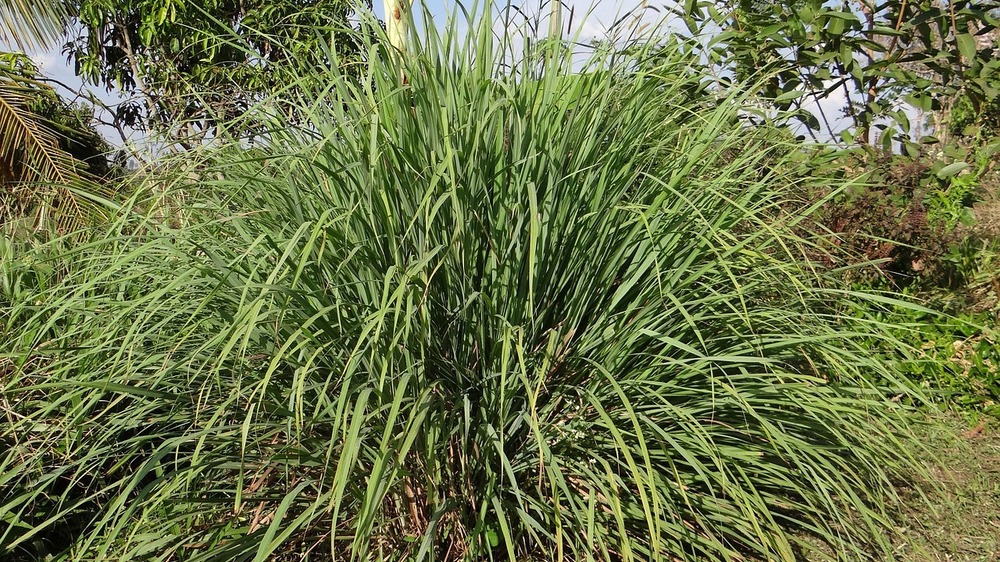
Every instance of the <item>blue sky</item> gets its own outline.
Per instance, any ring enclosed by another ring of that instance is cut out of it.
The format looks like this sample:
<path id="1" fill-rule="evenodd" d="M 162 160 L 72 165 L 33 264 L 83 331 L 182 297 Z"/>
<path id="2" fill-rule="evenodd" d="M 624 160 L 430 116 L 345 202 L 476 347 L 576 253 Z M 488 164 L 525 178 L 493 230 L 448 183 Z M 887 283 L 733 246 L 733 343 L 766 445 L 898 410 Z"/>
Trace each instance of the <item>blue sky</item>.
<path id="1" fill-rule="evenodd" d="M 601 36 L 614 21 L 624 14 L 644 6 L 654 7 L 656 2 L 637 0 L 562 0 L 564 8 L 564 17 L 568 17 L 571 11 L 574 15 L 574 28 L 578 28 L 585 36 Z M 444 21 L 455 5 L 454 0 L 427 0 L 420 3 L 438 20 Z M 541 13 L 549 13 L 550 7 L 546 0 L 528 0 L 520 3 L 515 0 L 510 3 L 530 14 Z M 384 20 L 383 0 L 373 0 L 376 14 Z M 494 6 L 499 9 L 506 2 L 493 0 Z M 646 17 L 647 21 L 653 22 L 657 17 Z M 655 14 L 655 10 L 650 10 L 649 15 Z"/>

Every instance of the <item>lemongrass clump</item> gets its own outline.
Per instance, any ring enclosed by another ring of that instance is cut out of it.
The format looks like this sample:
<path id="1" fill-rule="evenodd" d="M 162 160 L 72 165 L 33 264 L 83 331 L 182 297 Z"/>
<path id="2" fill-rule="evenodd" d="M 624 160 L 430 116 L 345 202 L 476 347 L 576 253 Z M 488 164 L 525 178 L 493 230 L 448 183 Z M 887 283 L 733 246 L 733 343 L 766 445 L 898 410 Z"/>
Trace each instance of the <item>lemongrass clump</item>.
<path id="1" fill-rule="evenodd" d="M 907 432 L 898 407 L 867 381 L 892 375 L 859 344 L 879 328 L 844 315 L 841 303 L 865 296 L 827 289 L 824 274 L 806 261 L 785 196 L 789 187 L 809 180 L 780 135 L 742 123 L 739 94 L 707 103 L 692 58 L 667 42 L 600 51 L 587 60 L 551 45 L 517 52 L 493 39 L 494 23 L 483 17 L 466 36 L 430 25 L 411 39 L 421 46 L 408 57 L 387 56 L 375 46 L 363 71 L 316 70 L 275 99 L 271 131 L 248 146 L 246 139 L 215 143 L 200 156 L 196 174 L 186 168 L 149 180 L 186 193 L 185 225 L 125 213 L 110 229 L 55 256 L 70 265 L 54 281 L 9 295 L 1 336 L 8 343 L 0 373 L 7 424 L 0 432 L 0 549 L 13 559 L 140 560 L 400 559 L 673 560 L 794 559 L 801 537 L 818 538 L 849 559 L 888 548 L 881 511 L 893 474 L 913 464 L 895 441 Z"/>

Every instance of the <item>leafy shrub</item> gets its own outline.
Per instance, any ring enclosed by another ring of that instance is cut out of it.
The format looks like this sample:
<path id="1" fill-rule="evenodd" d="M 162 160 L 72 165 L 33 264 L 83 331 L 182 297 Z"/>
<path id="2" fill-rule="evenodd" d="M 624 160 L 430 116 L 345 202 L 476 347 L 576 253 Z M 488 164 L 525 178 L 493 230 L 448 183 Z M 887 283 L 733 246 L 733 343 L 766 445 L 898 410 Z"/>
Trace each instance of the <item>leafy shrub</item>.
<path id="1" fill-rule="evenodd" d="M 972 409 L 981 410 L 995 415 L 1000 414 L 1000 376 L 998 372 L 997 338 L 989 332 L 952 322 L 945 325 L 938 325 L 936 330 L 924 332 L 923 354 L 915 361 L 906 366 L 904 372 L 923 381 L 944 401 L 961 409 Z"/>
<path id="2" fill-rule="evenodd" d="M 977 111 L 968 96 L 958 94 L 948 115 L 949 119 L 947 124 L 949 131 L 952 135 L 966 137 L 994 138 L 1000 135 L 1000 98 L 996 98 L 985 104 Z"/>
<path id="3" fill-rule="evenodd" d="M 819 227 L 832 233 L 830 255 L 816 258 L 850 269 L 849 281 L 900 288 L 916 284 L 924 288 L 959 289 L 970 282 L 976 273 L 970 250 L 992 246 L 997 239 L 990 230 L 980 228 L 973 207 L 980 197 L 980 179 L 989 167 L 985 162 L 967 164 L 959 158 L 975 156 L 960 150 L 946 160 L 924 156 L 884 155 L 874 159 L 866 156 L 858 159 L 848 154 L 841 154 L 832 165 L 844 177 L 863 176 L 848 188 L 830 187 L 806 193 L 805 198 L 816 202 L 817 210 L 812 218 Z"/>
<path id="4" fill-rule="evenodd" d="M 997 347 L 996 320 L 993 314 L 964 312 L 957 316 L 924 313 L 908 309 L 889 308 L 880 314 L 882 321 L 895 326 L 894 330 L 897 341 L 906 342 L 909 352 L 901 357 L 896 346 L 887 347 L 884 340 L 871 340 L 870 347 L 887 361 L 896 363 L 898 371 L 926 390 L 927 396 L 942 406 L 968 413 L 1000 414 L 1000 355 Z"/>
<path id="5" fill-rule="evenodd" d="M 188 222 L 177 229 L 136 215 L 52 259 L 69 264 L 54 286 L 11 293 L 2 394 L 10 423 L 0 431 L 1 548 L 10 558 L 260 560 L 334 555 L 359 559 L 720 560 L 751 558 L 794 560 L 802 536 L 817 536 L 847 558 L 890 549 L 882 517 L 893 476 L 916 465 L 899 444 L 908 436 L 901 408 L 868 380 L 894 377 L 865 347 L 868 338 L 888 337 L 877 324 L 845 315 L 846 303 L 867 295 L 826 288 L 827 277 L 802 258 L 811 242 L 793 234 L 801 215 L 778 214 L 805 169 L 773 130 L 740 126 L 740 97 L 725 99 L 710 111 L 685 101 L 691 58 L 658 51 L 658 65 L 637 73 L 644 49 L 595 56 L 580 73 L 580 56 L 547 47 L 510 67 L 510 50 L 496 50 L 488 18 L 461 44 L 453 31 L 424 30 L 420 54 L 403 58 L 378 50 L 358 83 L 338 75 L 305 77 L 327 89 L 301 95 L 310 122 L 276 128 L 252 151 L 238 141 L 205 153 L 205 161 L 157 180 L 157 188 L 174 182 L 188 194 Z"/>

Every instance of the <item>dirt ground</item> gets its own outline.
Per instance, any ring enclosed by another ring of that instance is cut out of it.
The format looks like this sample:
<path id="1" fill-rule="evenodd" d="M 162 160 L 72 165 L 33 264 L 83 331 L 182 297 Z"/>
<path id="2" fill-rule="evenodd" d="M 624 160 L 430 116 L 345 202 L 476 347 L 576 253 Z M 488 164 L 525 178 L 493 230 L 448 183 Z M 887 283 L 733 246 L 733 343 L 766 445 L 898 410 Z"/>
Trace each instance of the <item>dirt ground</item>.
<path id="1" fill-rule="evenodd" d="M 886 558 L 871 557 L 872 562 L 1000 562 L 1000 419 L 963 420 L 953 415 L 936 416 L 918 429 L 918 436 L 926 448 L 920 455 L 925 458 L 928 477 L 898 485 L 896 490 L 901 502 L 889 512 L 895 523 L 895 533 L 889 539 L 895 547 L 893 554 Z M 828 562 L 841 559 L 828 546 L 804 537 L 804 548 L 800 555 L 804 562 Z"/>
<path id="2" fill-rule="evenodd" d="M 921 430 L 921 436 L 938 456 L 939 463 L 929 463 L 931 474 L 941 485 L 940 489 L 918 485 L 900 491 L 905 501 L 897 516 L 898 546 L 893 560 L 911 562 L 1000 562 L 1000 420 L 986 419 L 969 421 L 945 418 Z M 924 493 L 929 501 L 921 501 L 920 493 Z"/>

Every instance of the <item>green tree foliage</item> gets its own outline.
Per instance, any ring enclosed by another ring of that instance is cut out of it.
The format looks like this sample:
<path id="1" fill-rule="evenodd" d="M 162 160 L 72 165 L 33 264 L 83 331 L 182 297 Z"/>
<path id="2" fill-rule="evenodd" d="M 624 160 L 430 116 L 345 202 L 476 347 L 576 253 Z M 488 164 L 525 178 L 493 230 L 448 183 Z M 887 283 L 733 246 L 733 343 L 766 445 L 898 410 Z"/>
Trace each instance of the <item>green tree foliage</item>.
<path id="1" fill-rule="evenodd" d="M 360 53 L 348 20 L 356 3 L 341 0 L 212 0 L 195 2 L 186 0 L 79 0 L 77 6 L 78 32 L 71 37 L 65 50 L 75 63 L 76 71 L 87 81 L 129 94 L 138 94 L 137 98 L 118 106 L 116 121 L 126 127 L 149 127 L 187 145 L 202 139 L 215 125 L 239 115 L 264 96 L 287 85 L 290 67 L 349 65 Z"/>
<path id="2" fill-rule="evenodd" d="M 813 130 L 824 128 L 848 141 L 866 145 L 875 141 L 875 131 L 882 130 L 881 141 L 887 148 L 894 140 L 904 140 L 911 127 L 902 103 L 908 103 L 926 112 L 938 109 L 943 101 L 961 94 L 977 109 L 995 99 L 1000 91 L 1000 57 L 995 57 L 993 42 L 982 40 L 997 24 L 995 13 L 1000 4 L 994 0 L 891 0 L 879 3 L 868 0 L 845 0 L 833 3 L 815 0 L 789 2 L 714 0 L 687 2 L 684 17 L 692 34 L 712 37 L 708 44 L 711 63 L 724 82 L 731 78 L 742 80 L 749 76 L 769 77 L 760 94 L 780 109 L 797 109 L 797 116 Z M 823 114 L 819 120 L 802 109 L 806 101 L 820 102 L 834 95 L 846 100 L 841 110 L 851 123 L 841 130 L 834 124 L 839 116 Z"/>
<path id="3" fill-rule="evenodd" d="M 983 142 L 1000 137 L 1000 96 L 985 104 L 976 104 L 966 96 L 961 96 L 955 99 L 947 115 L 950 132 L 954 136 Z"/>

